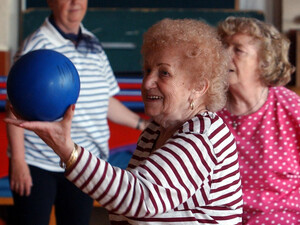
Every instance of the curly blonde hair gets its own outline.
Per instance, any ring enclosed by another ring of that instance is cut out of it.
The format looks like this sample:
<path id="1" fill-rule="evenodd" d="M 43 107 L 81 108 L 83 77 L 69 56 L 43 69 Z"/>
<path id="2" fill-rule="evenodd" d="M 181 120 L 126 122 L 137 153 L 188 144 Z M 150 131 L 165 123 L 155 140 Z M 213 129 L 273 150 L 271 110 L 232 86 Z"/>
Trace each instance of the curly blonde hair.
<path id="1" fill-rule="evenodd" d="M 291 75 L 295 69 L 293 65 L 289 61 L 288 56 L 290 44 L 290 41 L 282 34 L 272 25 L 259 20 L 254 18 L 238 17 L 233 17 L 229 17 L 218 25 L 218 33 L 222 40 L 229 36 L 239 33 L 245 34 L 251 36 L 260 42 L 260 53 L 259 51 L 260 63 L 259 67 L 261 74 L 260 80 L 267 86 L 276 86 L 285 85 L 291 80 Z"/>
<path id="2" fill-rule="evenodd" d="M 217 35 L 216 29 L 200 21 L 192 19 L 167 19 L 162 20 L 148 29 L 144 36 L 141 52 L 144 59 L 144 61 L 148 53 L 165 49 L 179 48 L 183 51 L 182 61 L 191 76 L 190 79 L 192 84 L 201 86 L 204 79 L 209 80 L 209 86 L 205 96 L 205 104 L 207 109 L 213 112 L 217 111 L 224 107 L 226 100 L 226 93 L 228 86 L 227 80 L 229 56 L 228 55 Z"/>

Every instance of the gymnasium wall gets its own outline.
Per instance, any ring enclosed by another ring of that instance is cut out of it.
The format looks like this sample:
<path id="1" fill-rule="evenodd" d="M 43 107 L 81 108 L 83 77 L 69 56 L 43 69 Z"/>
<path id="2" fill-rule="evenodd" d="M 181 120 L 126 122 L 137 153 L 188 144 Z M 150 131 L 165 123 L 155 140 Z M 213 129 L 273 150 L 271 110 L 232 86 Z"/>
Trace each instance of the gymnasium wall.
<path id="1" fill-rule="evenodd" d="M 84 19 L 83 24 L 98 37 L 104 48 L 112 65 L 113 70 L 118 75 L 127 74 L 139 74 L 141 70 L 141 62 L 140 49 L 142 42 L 142 35 L 151 25 L 164 18 L 192 18 L 204 21 L 213 26 L 215 26 L 222 20 L 231 15 L 237 16 L 254 17 L 264 21 L 264 14 L 258 11 L 240 11 L 229 9 L 218 10 L 216 9 L 161 9 L 140 9 L 136 8 L 132 9 L 122 8 L 90 8 L 87 13 Z M 50 11 L 45 8 L 38 8 L 27 10 L 23 13 L 23 17 L 21 37 L 23 39 L 31 33 L 43 23 L 45 17 L 49 15 Z"/>

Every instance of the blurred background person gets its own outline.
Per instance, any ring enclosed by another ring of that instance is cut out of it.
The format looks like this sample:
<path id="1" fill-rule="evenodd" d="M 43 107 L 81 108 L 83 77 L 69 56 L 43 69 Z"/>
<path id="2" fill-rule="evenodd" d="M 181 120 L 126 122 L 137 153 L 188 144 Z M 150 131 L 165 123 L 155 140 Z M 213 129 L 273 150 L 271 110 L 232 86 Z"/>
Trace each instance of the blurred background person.
<path id="1" fill-rule="evenodd" d="M 72 124 L 71 133 L 73 140 L 101 159 L 107 160 L 109 155 L 108 142 L 110 134 L 107 118 L 114 122 L 134 128 L 143 129 L 146 121 L 141 120 L 138 115 L 129 110 L 113 97 L 120 90 L 106 55 L 98 40 L 92 33 L 85 29 L 81 23 L 86 13 L 88 0 L 48 0 L 47 2 L 52 12 L 41 27 L 26 39 L 16 55 L 16 59 L 28 52 L 38 49 L 52 49 L 65 55 L 73 62 L 80 75 L 81 88 Z M 10 170 L 10 184 L 14 200 L 14 206 L 16 210 L 17 224 L 37 225 L 48 225 L 50 213 L 53 205 L 55 206 L 56 221 L 58 225 L 88 225 L 94 201 L 89 196 L 83 193 L 65 178 L 63 174 L 64 170 L 59 165 L 59 157 L 37 136 L 32 132 L 8 125 L 7 132 L 9 140 Z M 8 115 L 13 116 L 9 110 Z"/>
<path id="2" fill-rule="evenodd" d="M 20 120 L 6 119 L 6 122 L 35 131 L 59 156 L 66 166 L 66 177 L 83 191 L 95 199 L 104 207 L 110 211 L 112 224 L 219 224 L 240 224 L 242 213 L 242 195 L 237 152 L 234 138 L 221 118 L 217 116 L 215 112 L 223 107 L 226 101 L 226 95 L 228 68 L 228 55 L 219 40 L 215 29 L 197 20 L 178 20 L 164 19 L 151 27 L 145 34 L 142 49 L 144 68 L 144 76 L 142 86 L 142 95 L 145 106 L 145 113 L 153 120 L 142 133 L 139 139 L 136 150 L 126 171 L 112 166 L 107 162 L 100 159 L 80 146 L 74 143 L 70 134 L 71 124 L 75 106 L 71 106 L 65 115 L 63 120 L 58 122 L 28 122 Z"/>
<path id="3" fill-rule="evenodd" d="M 243 224 L 300 224 L 300 218 L 300 162 L 299 158 L 300 144 L 300 96 L 284 87 L 289 81 L 294 68 L 288 60 L 289 40 L 282 35 L 274 26 L 253 18 L 229 17 L 219 25 L 218 31 L 223 42 L 229 51 L 232 59 L 230 67 L 228 100 L 226 106 L 218 114 L 226 123 L 236 138 L 239 157 L 242 182 L 244 206 Z"/>

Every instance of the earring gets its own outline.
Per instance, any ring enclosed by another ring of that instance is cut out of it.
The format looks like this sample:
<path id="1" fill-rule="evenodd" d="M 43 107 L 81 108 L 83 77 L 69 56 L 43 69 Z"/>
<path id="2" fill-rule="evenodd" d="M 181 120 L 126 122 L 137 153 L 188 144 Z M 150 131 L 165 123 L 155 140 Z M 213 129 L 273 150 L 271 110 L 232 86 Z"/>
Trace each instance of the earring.
<path id="1" fill-rule="evenodd" d="M 194 110 L 194 104 L 193 100 L 190 104 L 191 111 L 192 110 Z"/>

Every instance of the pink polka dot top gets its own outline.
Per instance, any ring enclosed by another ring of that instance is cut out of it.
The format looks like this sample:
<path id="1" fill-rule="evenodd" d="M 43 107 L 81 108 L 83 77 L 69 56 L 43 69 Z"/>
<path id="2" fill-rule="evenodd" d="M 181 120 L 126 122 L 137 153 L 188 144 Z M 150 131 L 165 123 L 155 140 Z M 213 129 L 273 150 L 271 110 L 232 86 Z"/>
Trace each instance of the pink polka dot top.
<path id="1" fill-rule="evenodd" d="M 221 111 L 217 113 L 226 123 L 236 139 L 240 165 L 244 205 L 243 224 L 272 224 L 276 225 L 283 224 L 295 225 L 300 224 L 300 98 L 298 95 L 284 87 L 271 87 L 269 90 L 268 98 L 264 105 L 256 112 L 252 114 L 244 116 L 236 116 L 232 114 L 225 108 Z"/>

